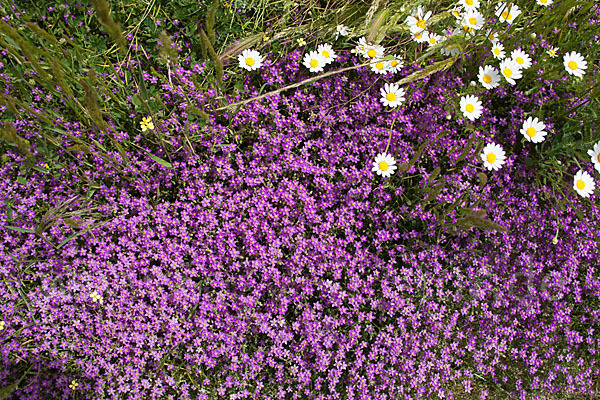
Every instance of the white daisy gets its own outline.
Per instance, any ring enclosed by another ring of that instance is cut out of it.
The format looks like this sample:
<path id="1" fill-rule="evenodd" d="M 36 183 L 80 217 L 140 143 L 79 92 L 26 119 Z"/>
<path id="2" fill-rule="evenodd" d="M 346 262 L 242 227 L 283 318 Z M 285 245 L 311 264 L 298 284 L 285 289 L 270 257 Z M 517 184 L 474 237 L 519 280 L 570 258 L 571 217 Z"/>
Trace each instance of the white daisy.
<path id="1" fill-rule="evenodd" d="M 385 178 L 390 177 L 394 172 L 397 167 L 395 164 L 395 159 L 391 155 L 387 155 L 384 153 L 379 153 L 373 162 L 373 166 L 372 171 L 376 172 L 377 174 L 382 176 Z"/>
<path id="2" fill-rule="evenodd" d="M 473 121 L 481 116 L 483 110 L 482 103 L 476 96 L 468 95 L 466 96 L 462 96 L 460 102 L 460 109 L 465 117 L 472 121 Z"/>
<path id="3" fill-rule="evenodd" d="M 336 40 L 339 35 L 344 36 L 348 36 L 349 34 L 349 28 L 342 24 L 338 24 L 336 28 Z"/>
<path id="4" fill-rule="evenodd" d="M 474 10 L 478 9 L 480 5 L 480 1 L 478 0 L 459 0 L 459 4 L 466 10 Z"/>
<path id="5" fill-rule="evenodd" d="M 456 44 L 451 44 L 440 49 L 440 53 L 445 56 L 449 56 L 453 57 L 459 54 L 461 52 Z"/>
<path id="6" fill-rule="evenodd" d="M 547 52 L 548 55 L 552 58 L 553 58 L 557 57 L 557 54 L 559 50 L 559 48 L 555 47 L 551 47 Z"/>
<path id="7" fill-rule="evenodd" d="M 332 48 L 330 44 L 325 43 L 318 46 L 317 51 L 318 53 L 322 55 L 325 59 L 326 64 L 332 63 L 336 57 L 337 59 L 337 55 L 335 52 Z"/>
<path id="8" fill-rule="evenodd" d="M 526 69 L 532 66 L 532 61 L 529 55 L 523 51 L 518 49 L 516 49 L 511 52 L 511 58 L 518 64 L 519 64 L 522 69 Z"/>
<path id="9" fill-rule="evenodd" d="M 393 83 L 386 83 L 383 88 L 379 89 L 382 96 L 380 99 L 384 106 L 395 107 L 401 104 L 405 101 L 405 90 L 397 85 Z"/>
<path id="10" fill-rule="evenodd" d="M 263 58 L 258 51 L 249 49 L 245 49 L 238 57 L 239 65 L 240 67 L 250 71 L 255 70 L 261 67 L 263 62 Z"/>
<path id="11" fill-rule="evenodd" d="M 522 72 L 518 63 L 517 63 L 511 59 L 503 59 L 500 64 L 500 71 L 504 77 L 511 85 L 515 85 L 516 83 L 515 79 L 520 79 L 522 76 Z"/>
<path id="12" fill-rule="evenodd" d="M 496 10 L 496 14 L 499 18 L 499 22 L 507 22 L 511 24 L 517 16 L 521 14 L 519 7 L 515 4 L 511 4 L 503 2 L 497 6 Z"/>
<path id="13" fill-rule="evenodd" d="M 460 7 L 455 7 L 451 10 L 451 14 L 457 19 L 455 20 L 462 20 L 462 13 L 463 9 Z"/>
<path id="14" fill-rule="evenodd" d="M 580 170 L 574 175 L 574 183 L 573 187 L 576 192 L 583 197 L 588 198 L 594 191 L 595 187 L 595 183 L 590 175 L 586 171 Z"/>
<path id="15" fill-rule="evenodd" d="M 304 66 L 308 67 L 310 72 L 322 72 L 325 65 L 326 65 L 326 61 L 324 57 L 317 51 L 313 51 L 305 54 L 303 61 Z"/>
<path id="16" fill-rule="evenodd" d="M 430 46 L 433 46 L 444 41 L 445 39 L 443 36 L 436 34 L 432 32 L 428 36 L 427 41 Z"/>
<path id="17" fill-rule="evenodd" d="M 537 4 L 543 6 L 548 6 L 552 4 L 553 2 L 553 0 L 537 0 Z"/>
<path id="18" fill-rule="evenodd" d="M 529 117 L 528 119 L 524 121 L 522 129 L 519 131 L 522 133 L 526 140 L 534 143 L 538 143 L 543 141 L 547 133 L 544 130 L 546 127 L 544 123 L 538 120 L 538 118 Z"/>
<path id="19" fill-rule="evenodd" d="M 403 66 L 403 62 L 402 58 L 397 55 L 394 55 L 395 59 L 389 60 L 389 66 L 388 68 L 391 73 L 394 73 L 400 70 Z"/>
<path id="20" fill-rule="evenodd" d="M 473 9 L 466 12 L 463 18 L 462 22 L 463 26 L 476 30 L 480 29 L 483 25 L 485 21 L 483 16 L 477 9 Z"/>
<path id="21" fill-rule="evenodd" d="M 367 57 L 366 54 L 367 46 L 369 46 L 371 45 L 367 42 L 365 37 L 364 36 L 360 38 L 357 45 L 355 49 L 357 53 L 363 56 L 363 57 Z"/>
<path id="22" fill-rule="evenodd" d="M 487 39 L 491 41 L 492 43 L 498 40 L 499 38 L 497 32 L 492 29 L 488 29 L 486 33 Z"/>
<path id="23" fill-rule="evenodd" d="M 413 31 L 411 27 L 411 32 L 413 40 L 418 43 L 423 43 L 428 41 L 429 33 L 426 31 L 419 30 Z"/>
<path id="24" fill-rule="evenodd" d="M 386 60 L 378 59 L 373 59 L 370 65 L 371 65 L 371 70 L 376 73 L 379 74 L 387 74 L 389 71 L 389 66 L 390 62 Z"/>
<path id="25" fill-rule="evenodd" d="M 599 173 L 600 171 L 600 142 L 597 142 L 591 150 L 588 150 L 588 154 L 591 158 L 591 160 L 594 165 L 594 166 Z"/>
<path id="26" fill-rule="evenodd" d="M 497 70 L 493 66 L 487 65 L 484 67 L 480 67 L 478 77 L 479 81 L 483 86 L 485 88 L 489 90 L 493 89 L 499 85 L 500 76 Z"/>
<path id="27" fill-rule="evenodd" d="M 587 69 L 587 63 L 584 59 L 579 53 L 574 51 L 565 54 L 563 60 L 565 68 L 568 73 L 577 77 L 581 77 L 585 74 L 584 70 Z"/>
<path id="28" fill-rule="evenodd" d="M 420 5 L 417 10 L 413 11 L 413 15 L 408 16 L 405 22 L 412 29 L 417 29 L 420 31 L 427 30 L 428 19 L 431 17 L 432 13 L 431 11 L 425 12 Z"/>
<path id="29" fill-rule="evenodd" d="M 378 58 L 382 58 L 386 49 L 383 46 L 379 45 L 367 44 L 363 53 L 363 57 L 373 59 Z"/>
<path id="30" fill-rule="evenodd" d="M 505 54 L 504 47 L 500 42 L 497 41 L 492 43 L 492 53 L 494 57 L 495 58 L 501 60 L 505 58 Z"/>
<path id="31" fill-rule="evenodd" d="M 483 148 L 483 152 L 480 156 L 484 164 L 484 167 L 490 170 L 497 170 L 501 168 L 505 163 L 506 157 L 505 153 L 501 146 L 493 143 L 489 143 Z"/>

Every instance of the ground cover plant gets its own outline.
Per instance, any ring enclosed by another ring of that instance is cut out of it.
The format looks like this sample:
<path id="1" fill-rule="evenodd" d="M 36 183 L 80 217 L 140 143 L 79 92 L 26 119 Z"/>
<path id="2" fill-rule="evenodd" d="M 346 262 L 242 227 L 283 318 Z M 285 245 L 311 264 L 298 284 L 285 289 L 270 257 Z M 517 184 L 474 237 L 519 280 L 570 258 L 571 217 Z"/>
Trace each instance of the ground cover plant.
<path id="1" fill-rule="evenodd" d="M 598 273 L 600 140 L 598 129 L 599 5 L 591 1 L 532 0 L 511 2 L 468 0 L 457 2 L 350 1 L 156 1 L 26 2 L 0 1 L 0 201 L 0 399 L 590 399 L 599 396 L 600 277 Z"/>

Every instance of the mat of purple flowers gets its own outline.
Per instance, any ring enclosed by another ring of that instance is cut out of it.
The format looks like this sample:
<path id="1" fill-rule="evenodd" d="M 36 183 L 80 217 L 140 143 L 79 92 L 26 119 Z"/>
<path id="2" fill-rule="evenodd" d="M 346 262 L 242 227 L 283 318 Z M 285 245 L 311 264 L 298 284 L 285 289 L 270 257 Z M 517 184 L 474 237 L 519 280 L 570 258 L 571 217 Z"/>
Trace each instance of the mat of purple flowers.
<path id="1" fill-rule="evenodd" d="M 485 385 L 478 398 L 525 397 L 539 393 L 596 396 L 600 286 L 598 269 L 599 205 L 564 189 L 571 206 L 557 207 L 552 185 L 539 185 L 527 157 L 537 157 L 534 146 L 519 144 L 527 104 L 553 94 L 552 89 L 528 97 L 498 89 L 496 98 L 482 99 L 481 130 L 460 115 L 457 94 L 470 80 L 452 69 L 406 85 L 406 103 L 392 110 L 381 105 L 380 87 L 391 80 L 362 67 L 349 74 L 339 74 L 247 104 L 238 111 L 214 117 L 204 128 L 188 120 L 186 98 L 199 103 L 215 100 L 215 94 L 196 87 L 192 78 L 203 70 L 199 66 L 172 70 L 172 84 L 162 84 L 161 100 L 177 109 L 170 115 L 144 120 L 145 132 L 121 132 L 140 148 L 127 154 L 131 161 L 120 174 L 104 158 L 89 156 L 95 167 L 86 173 L 90 183 L 73 181 L 69 171 L 82 167 L 84 156 L 51 173 L 41 169 L 25 182 L 17 182 L 21 157 L 16 151 L 0 168 L 0 388 L 18 381 L 25 365 L 29 371 L 11 398 L 210 399 L 224 398 L 405 399 L 451 398 Z M 313 76 L 302 64 L 302 52 L 295 51 L 277 60 L 266 54 L 261 70 L 248 73 L 243 89 L 226 104 L 256 95 Z M 191 132 L 191 150 L 179 152 L 169 168 L 149 157 L 151 131 L 160 132 L 173 147 L 185 147 L 180 131 Z M 506 163 L 497 172 L 484 169 L 479 153 L 491 136 L 507 150 Z M 389 151 L 404 168 L 387 179 L 372 173 L 372 161 L 386 146 L 394 119 Z M 31 139 L 40 126 L 31 119 L 13 123 L 20 136 Z M 338 63 L 360 63 L 348 52 L 339 52 Z M 87 135 L 75 121 L 68 132 L 76 136 Z M 69 212 L 69 220 L 51 218 L 57 209 Z M 407 76 L 419 67 L 407 65 L 400 74 Z M 422 148 L 421 157 L 409 167 L 408 162 Z M 43 217 L 34 211 L 41 206 L 50 210 Z M 96 132 L 99 144 L 109 140 Z M 149 86 L 155 77 L 145 71 Z"/>

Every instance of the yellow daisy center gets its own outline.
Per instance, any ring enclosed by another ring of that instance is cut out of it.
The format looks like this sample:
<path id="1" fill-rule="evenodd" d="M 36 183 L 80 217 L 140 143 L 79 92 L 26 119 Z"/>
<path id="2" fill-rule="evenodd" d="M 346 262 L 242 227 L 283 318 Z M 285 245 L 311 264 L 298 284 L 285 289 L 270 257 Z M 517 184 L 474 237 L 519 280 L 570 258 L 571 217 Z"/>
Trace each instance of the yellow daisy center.
<path id="1" fill-rule="evenodd" d="M 375 57 L 377 53 L 376 54 L 376 50 L 372 49 L 370 49 L 369 51 L 368 49 L 367 55 L 371 58 Z"/>
<path id="2" fill-rule="evenodd" d="M 384 64 L 381 62 L 377 62 L 376 64 L 376 68 L 380 70 L 382 70 L 384 68 Z"/>
<path id="3" fill-rule="evenodd" d="M 473 105 L 471 104 L 467 104 L 466 107 L 466 111 L 470 113 L 474 112 L 474 108 L 475 109 Z"/>
<path id="4" fill-rule="evenodd" d="M 533 127 L 529 127 L 526 131 L 526 132 L 529 137 L 533 137 L 535 136 L 537 132 L 535 128 Z"/>
<path id="5" fill-rule="evenodd" d="M 553 56 L 555 55 L 555 51 L 554 50 L 550 50 L 549 53 L 552 57 Z"/>
<path id="6" fill-rule="evenodd" d="M 329 58 L 330 55 L 328 51 L 324 50 L 322 53 L 322 54 L 325 58 Z"/>
<path id="7" fill-rule="evenodd" d="M 576 70 L 578 66 L 576 62 L 574 61 L 569 61 L 568 65 L 571 70 Z"/>
<path id="8" fill-rule="evenodd" d="M 421 33 L 415 33 L 415 37 L 416 39 L 420 39 L 422 37 Z"/>
<path id="9" fill-rule="evenodd" d="M 318 66 L 319 63 L 318 60 L 314 59 L 313 58 L 310 62 L 310 66 L 314 68 Z"/>
<path id="10" fill-rule="evenodd" d="M 476 25 L 477 23 L 477 19 L 473 17 L 471 17 L 470 19 L 469 17 L 469 21 L 472 25 Z"/>
<path id="11" fill-rule="evenodd" d="M 492 77 L 491 79 L 490 75 L 485 74 L 483 77 L 483 81 L 488 84 L 492 81 Z"/>
<path id="12" fill-rule="evenodd" d="M 493 50 L 494 54 L 499 55 L 500 53 L 500 49 L 498 48 L 494 48 Z"/>
<path id="13" fill-rule="evenodd" d="M 493 41 L 495 39 L 495 35 L 494 34 L 490 34 L 488 37 L 489 39 Z"/>
<path id="14" fill-rule="evenodd" d="M 386 94 L 386 99 L 389 101 L 396 101 L 397 97 L 395 93 L 394 93 L 391 92 Z"/>
<path id="15" fill-rule="evenodd" d="M 581 179 L 577 181 L 576 185 L 579 190 L 581 190 L 585 188 L 585 182 Z"/>
<path id="16" fill-rule="evenodd" d="M 489 163 L 493 163 L 495 162 L 497 158 L 495 154 L 493 153 L 489 153 L 486 157 L 486 158 Z"/>
<path id="17" fill-rule="evenodd" d="M 547 0 L 541 0 L 539 1 L 543 4 L 546 4 L 547 2 Z"/>
<path id="18" fill-rule="evenodd" d="M 465 0 L 465 2 L 468 6 L 472 6 L 473 4 L 473 0 Z"/>
<path id="19" fill-rule="evenodd" d="M 386 171 L 388 168 L 389 167 L 387 162 L 383 161 L 382 160 L 379 164 L 379 169 L 383 171 Z"/>
<path id="20" fill-rule="evenodd" d="M 431 44 L 435 44 L 436 42 L 436 40 L 433 36 L 431 39 L 430 37 L 430 42 Z"/>
<path id="21" fill-rule="evenodd" d="M 399 63 L 397 60 L 393 60 L 391 63 L 392 68 L 393 67 L 396 67 Z"/>
<path id="22" fill-rule="evenodd" d="M 463 26 L 465 27 L 463 27 L 465 31 L 469 32 L 469 33 L 473 31 L 473 28 L 470 27 L 466 25 Z"/>
<path id="23" fill-rule="evenodd" d="M 600 152 L 599 152 L 596 157 L 597 160 L 600 164 Z"/>
<path id="24" fill-rule="evenodd" d="M 246 65 L 251 66 L 255 64 L 255 60 L 251 57 L 248 57 L 246 60 Z"/>
<path id="25" fill-rule="evenodd" d="M 520 64 L 523 64 L 524 63 L 524 59 L 520 57 L 517 57 L 515 61 Z"/>
<path id="26" fill-rule="evenodd" d="M 502 14 L 502 18 L 506 20 L 512 20 L 512 14 L 507 11 L 504 11 Z"/>
<path id="27" fill-rule="evenodd" d="M 512 71 L 512 70 L 508 68 L 504 68 L 503 70 L 503 74 L 508 77 L 511 77 L 513 72 Z"/>
<path id="28" fill-rule="evenodd" d="M 416 23 L 416 24 L 419 28 L 424 29 L 426 28 L 426 24 L 424 19 L 419 19 Z"/>

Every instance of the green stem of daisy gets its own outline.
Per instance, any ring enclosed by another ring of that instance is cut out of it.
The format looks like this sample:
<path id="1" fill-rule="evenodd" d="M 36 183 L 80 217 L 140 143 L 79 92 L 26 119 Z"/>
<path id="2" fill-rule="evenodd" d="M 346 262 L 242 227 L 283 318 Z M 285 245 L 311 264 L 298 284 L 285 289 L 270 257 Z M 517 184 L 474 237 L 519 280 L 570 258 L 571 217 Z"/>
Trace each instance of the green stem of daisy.
<path id="1" fill-rule="evenodd" d="M 388 141 L 384 153 L 387 154 L 391 141 L 392 132 L 395 121 L 398 118 L 396 117 L 395 117 L 392 122 L 389 133 Z M 399 107 L 397 106 L 393 109 L 395 110 Z"/>

